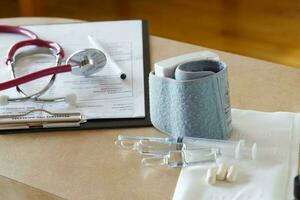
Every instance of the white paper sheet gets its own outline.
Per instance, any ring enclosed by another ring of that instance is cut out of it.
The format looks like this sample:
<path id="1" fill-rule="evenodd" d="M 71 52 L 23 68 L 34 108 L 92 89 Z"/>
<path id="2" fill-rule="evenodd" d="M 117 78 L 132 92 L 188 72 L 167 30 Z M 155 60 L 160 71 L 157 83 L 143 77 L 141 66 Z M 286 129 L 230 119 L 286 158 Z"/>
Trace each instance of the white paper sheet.
<path id="1" fill-rule="evenodd" d="M 58 74 L 54 86 L 42 97 L 63 97 L 67 94 L 76 93 L 78 100 L 76 108 L 71 107 L 64 103 L 54 103 L 46 104 L 27 102 L 29 103 L 12 103 L 7 106 L 0 107 L 0 114 L 14 114 L 17 112 L 23 112 L 35 108 L 42 108 L 55 112 L 71 112 L 80 111 L 87 119 L 98 118 L 133 118 L 145 116 L 143 53 L 142 24 L 141 20 L 133 20 L 129 21 L 101 22 L 49 25 L 39 25 L 25 27 L 36 33 L 41 39 L 58 42 L 65 50 L 66 58 L 75 51 L 91 47 L 86 36 L 91 35 L 97 40 L 102 41 L 108 52 L 114 60 L 126 74 L 127 78 L 123 81 L 116 74 L 113 68 L 108 64 L 100 71 L 90 77 L 82 77 L 74 75 L 70 73 Z M 5 54 L 10 45 L 25 38 L 21 36 L 9 34 L 1 34 L 2 39 L 0 45 L 0 80 L 10 80 L 10 70 L 5 64 Z M 21 60 L 17 63 L 19 73 L 24 74 L 29 71 L 34 71 L 42 66 L 42 68 L 53 65 L 53 60 L 48 56 L 37 55 Z M 21 86 L 26 91 L 36 91 L 46 83 L 49 78 L 44 78 Z M 1 91 L 0 95 L 7 95 L 10 97 L 17 97 L 20 95 L 13 89 Z"/>
<path id="2" fill-rule="evenodd" d="M 199 167 L 184 168 L 181 171 L 173 198 L 175 200 L 260 200 L 287 200 L 292 199 L 293 186 L 292 186 L 294 177 L 297 173 L 299 154 L 300 122 L 300 114 L 292 113 L 269 113 L 253 111 L 249 111 L 233 109 L 232 112 L 234 130 L 231 140 L 245 139 L 250 144 L 254 142 L 258 144 L 258 161 L 244 161 L 237 164 L 240 172 L 236 183 L 220 182 L 219 180 L 216 185 L 209 185 L 205 183 L 206 169 Z"/>

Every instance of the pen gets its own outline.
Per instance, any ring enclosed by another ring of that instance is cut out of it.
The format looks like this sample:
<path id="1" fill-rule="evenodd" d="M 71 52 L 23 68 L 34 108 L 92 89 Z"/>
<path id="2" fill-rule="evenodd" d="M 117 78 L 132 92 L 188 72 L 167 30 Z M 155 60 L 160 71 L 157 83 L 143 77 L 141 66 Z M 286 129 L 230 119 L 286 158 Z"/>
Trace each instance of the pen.
<path id="1" fill-rule="evenodd" d="M 100 41 L 96 41 L 92 36 L 88 35 L 88 39 L 91 45 L 95 48 L 103 52 L 105 55 L 109 64 L 110 62 L 112 66 L 116 72 L 122 80 L 126 79 L 127 76 L 126 75 L 120 68 L 118 65 L 111 57 L 99 42 Z"/>

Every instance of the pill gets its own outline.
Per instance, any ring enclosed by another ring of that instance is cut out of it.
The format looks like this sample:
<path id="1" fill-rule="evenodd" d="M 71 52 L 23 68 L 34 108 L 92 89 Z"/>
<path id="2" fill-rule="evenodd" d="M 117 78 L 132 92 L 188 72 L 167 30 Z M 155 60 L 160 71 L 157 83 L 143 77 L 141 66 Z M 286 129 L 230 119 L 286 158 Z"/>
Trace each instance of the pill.
<path id="1" fill-rule="evenodd" d="M 235 182 L 237 179 L 238 174 L 238 170 L 236 166 L 232 165 L 233 166 L 230 166 L 227 172 L 226 179 L 228 182 Z"/>
<path id="2" fill-rule="evenodd" d="M 208 184 L 212 185 L 216 183 L 216 169 L 214 168 L 210 168 L 207 170 L 206 181 Z"/>
<path id="3" fill-rule="evenodd" d="M 218 168 L 216 174 L 216 179 L 221 181 L 225 180 L 227 173 L 228 168 L 226 164 L 222 163 L 221 163 Z"/>

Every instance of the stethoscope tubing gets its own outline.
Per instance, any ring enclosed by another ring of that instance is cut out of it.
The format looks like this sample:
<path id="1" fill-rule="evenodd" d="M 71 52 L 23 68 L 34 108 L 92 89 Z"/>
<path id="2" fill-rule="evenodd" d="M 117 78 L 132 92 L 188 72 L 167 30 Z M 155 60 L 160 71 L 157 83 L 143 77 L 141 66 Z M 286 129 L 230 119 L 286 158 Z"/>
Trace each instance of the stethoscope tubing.
<path id="1" fill-rule="evenodd" d="M 61 58 L 65 57 L 64 56 L 64 52 L 62 47 L 57 43 L 49 41 L 38 39 L 33 39 L 29 40 L 25 40 L 17 43 L 11 46 L 8 51 L 6 59 L 6 63 L 8 66 L 8 62 L 12 62 L 13 60 L 13 58 L 18 49 L 19 49 L 26 46 L 32 46 L 49 48 L 54 50 L 56 55 L 60 55 Z"/>
<path id="2" fill-rule="evenodd" d="M 18 42 L 11 46 L 7 54 L 6 60 L 6 64 L 10 66 L 12 75 L 12 80 L 0 83 L 0 91 L 15 87 L 18 93 L 22 94 L 22 97 L 14 98 L 9 98 L 6 100 L 15 102 L 22 101 L 31 100 L 45 102 L 64 101 L 65 97 L 60 97 L 48 99 L 46 98 L 40 98 L 40 96 L 50 89 L 54 82 L 57 74 L 71 71 L 71 65 L 61 65 L 61 60 L 64 56 L 64 52 L 62 47 L 57 43 L 40 39 L 38 37 L 35 33 L 25 28 L 18 26 L 0 25 L 0 32 L 5 33 L 10 33 L 22 35 L 28 37 L 29 39 Z M 39 48 L 44 47 L 49 49 L 49 51 L 55 53 L 56 59 L 56 66 L 38 71 L 19 77 L 15 77 L 14 62 L 15 62 L 14 58 L 17 50 L 26 46 L 35 46 Z M 19 86 L 19 85 L 50 75 L 52 75 L 48 83 L 43 89 L 38 92 L 34 94 L 29 95 L 24 92 Z"/>
<path id="3" fill-rule="evenodd" d="M 11 69 L 11 80 L 0 83 L 0 91 L 15 87 L 17 91 L 21 96 L 16 98 L 10 98 L 9 96 L 3 95 L 0 100 L 0 104 L 5 105 L 9 102 L 17 102 L 21 101 L 32 100 L 38 102 L 56 102 L 63 101 L 69 104 L 74 104 L 76 101 L 76 94 L 71 94 L 64 96 L 66 97 L 47 98 L 40 97 L 47 92 L 52 86 L 56 78 L 56 74 L 70 72 L 74 69 L 73 73 L 76 74 L 77 73 L 81 75 L 89 75 L 96 72 L 102 68 L 106 63 L 106 57 L 104 61 L 102 60 L 95 68 L 94 64 L 90 64 L 90 58 L 86 55 L 81 55 L 94 50 L 91 52 L 100 51 L 96 53 L 105 57 L 105 55 L 99 50 L 91 49 L 87 49 L 78 51 L 71 55 L 67 60 L 66 64 L 62 66 L 62 60 L 64 57 L 64 51 L 62 47 L 57 43 L 49 41 L 39 39 L 37 35 L 30 31 L 24 28 L 11 26 L 0 25 L 0 32 L 11 33 L 15 33 L 25 35 L 31 39 L 15 43 L 15 44 L 10 47 L 7 54 L 6 63 Z M 55 66 L 18 77 L 16 76 L 15 69 L 15 65 L 20 58 L 24 57 L 29 56 L 35 54 L 46 53 L 56 57 L 56 61 Z M 21 85 L 46 76 L 49 76 L 52 75 L 47 84 L 42 89 L 37 92 L 33 94 L 28 94 L 19 86 Z M 85 61 L 78 61 L 78 63 L 69 63 L 68 60 L 73 56 L 79 56 L 77 55 L 84 57 Z M 36 48 L 20 52 L 16 52 L 20 49 L 27 46 L 35 46 L 39 48 Z M 88 61 L 88 64 L 84 64 L 86 60 Z M 82 65 L 87 66 L 81 69 Z"/>
<path id="4" fill-rule="evenodd" d="M 25 28 L 23 28 L 19 26 L 2 25 L 0 25 L 0 32 L 5 33 L 13 33 L 26 36 L 27 37 L 30 39 L 38 39 L 38 36 L 33 32 Z"/>
<path id="5" fill-rule="evenodd" d="M 68 72 L 72 71 L 72 66 L 69 64 L 65 65 L 62 65 L 45 69 L 34 72 L 23 76 L 18 77 L 8 81 L 0 83 L 0 91 L 5 90 L 28 82 L 47 76 L 62 73 Z"/>
<path id="6" fill-rule="evenodd" d="M 32 81 L 45 76 L 54 75 L 60 73 L 69 72 L 71 66 L 59 66 L 61 62 L 57 62 L 57 66 L 47 69 L 42 70 L 29 74 L 16 78 L 13 65 L 14 60 L 14 56 L 18 49 L 27 46 L 31 46 L 44 47 L 50 49 L 52 49 L 59 58 L 64 58 L 64 52 L 61 46 L 57 43 L 43 40 L 39 39 L 37 35 L 31 31 L 27 29 L 17 26 L 0 25 L 0 32 L 20 34 L 28 37 L 31 39 L 18 42 L 16 43 L 9 48 L 6 59 L 6 64 L 11 66 L 12 76 L 13 79 L 2 83 L 0 83 L 0 91 L 8 89 L 12 87 L 16 87 L 18 92 L 26 96 L 27 96 L 18 86 L 21 84 Z M 52 81 L 48 83 L 49 86 L 52 85 Z"/>

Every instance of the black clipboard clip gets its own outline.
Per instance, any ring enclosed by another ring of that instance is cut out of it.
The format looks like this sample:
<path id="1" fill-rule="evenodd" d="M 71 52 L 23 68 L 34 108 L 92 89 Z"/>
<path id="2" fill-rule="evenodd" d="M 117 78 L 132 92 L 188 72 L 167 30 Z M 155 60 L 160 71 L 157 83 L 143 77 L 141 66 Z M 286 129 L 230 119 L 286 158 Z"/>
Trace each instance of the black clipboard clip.
<path id="1" fill-rule="evenodd" d="M 81 125 L 79 124 L 85 123 L 87 120 L 82 117 L 81 113 L 77 112 L 71 113 L 67 112 L 63 113 L 56 113 L 52 112 L 42 109 L 35 109 L 22 114 L 4 115 L 0 115 L 0 130 L 22 129 L 41 128 L 48 128 L 77 127 Z"/>

